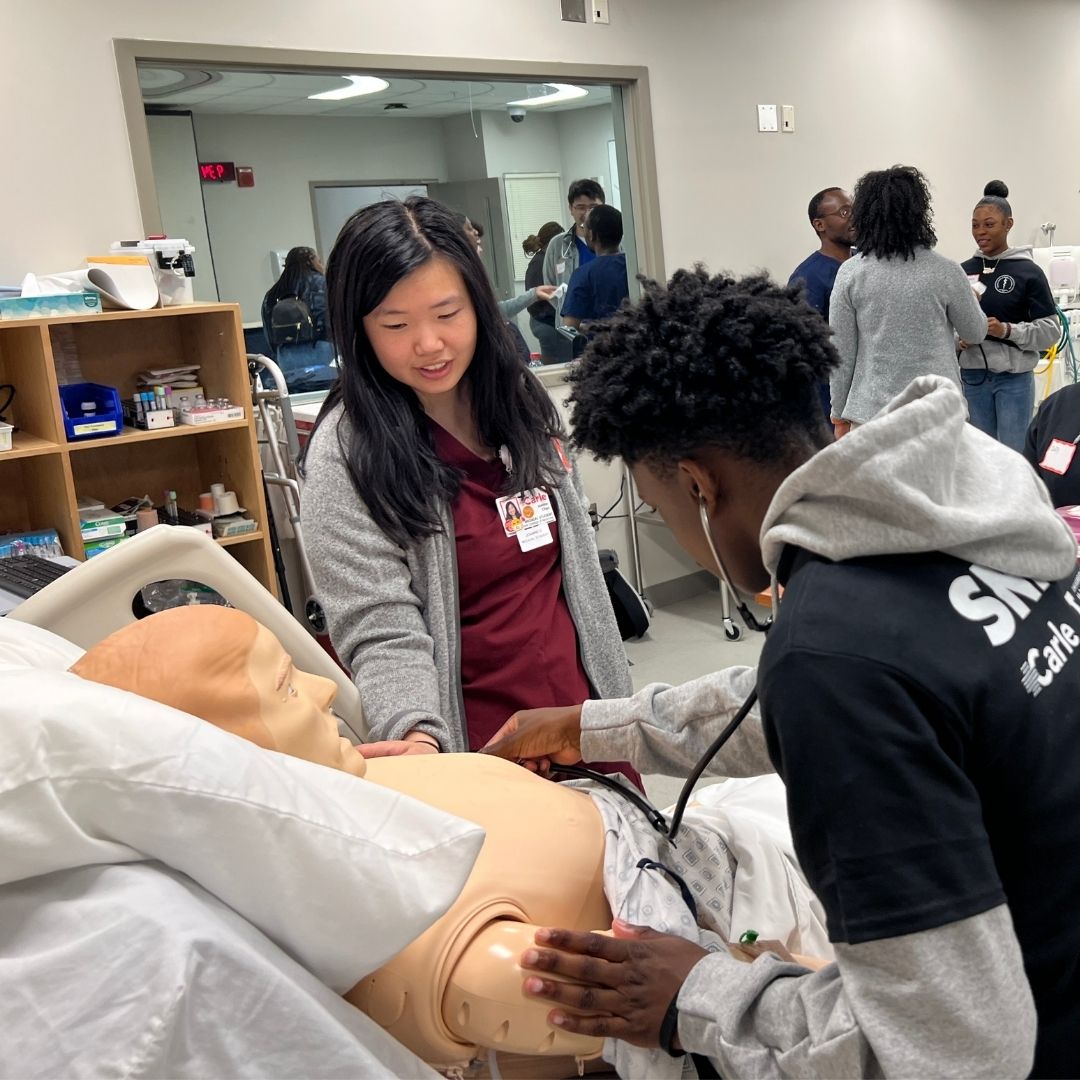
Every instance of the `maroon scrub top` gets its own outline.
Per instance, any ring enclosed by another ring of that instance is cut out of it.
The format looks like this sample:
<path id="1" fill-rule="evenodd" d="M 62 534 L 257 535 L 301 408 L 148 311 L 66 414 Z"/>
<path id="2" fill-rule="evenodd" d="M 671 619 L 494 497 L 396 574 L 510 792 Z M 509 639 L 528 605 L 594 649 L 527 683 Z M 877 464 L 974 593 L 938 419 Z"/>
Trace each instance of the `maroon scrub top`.
<path id="1" fill-rule="evenodd" d="M 553 543 L 522 552 L 516 536 L 506 536 L 495 499 L 505 494 L 506 471 L 501 462 L 481 459 L 436 423 L 431 422 L 435 449 L 441 460 L 463 473 L 460 489 L 451 506 L 455 532 L 461 636 L 461 681 L 470 750 L 480 750 L 516 710 L 579 704 L 593 695 L 580 657 L 577 634 L 565 597 L 557 522 L 550 524 Z M 626 763 L 593 763 L 589 766 L 604 772 L 620 771 L 640 787 L 640 776 Z"/>

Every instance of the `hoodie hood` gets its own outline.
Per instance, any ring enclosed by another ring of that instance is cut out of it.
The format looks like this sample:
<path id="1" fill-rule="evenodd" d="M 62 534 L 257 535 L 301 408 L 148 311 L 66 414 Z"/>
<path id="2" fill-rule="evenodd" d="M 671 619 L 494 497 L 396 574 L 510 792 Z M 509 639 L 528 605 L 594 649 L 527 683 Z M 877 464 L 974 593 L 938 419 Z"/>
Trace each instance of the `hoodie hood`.
<path id="1" fill-rule="evenodd" d="M 917 378 L 872 420 L 817 453 L 780 485 L 762 523 L 761 542 L 764 563 L 773 578 L 785 545 L 792 544 L 834 561 L 877 555 L 939 552 L 1021 578 L 1055 582 L 1077 568 L 1077 544 L 1069 528 L 1055 512 L 1044 485 L 1024 458 L 968 424 L 964 397 L 951 381 L 936 375 Z"/>
<path id="2" fill-rule="evenodd" d="M 1008 247 L 999 255 L 992 256 L 984 255 L 977 247 L 974 253 L 973 257 L 983 259 L 992 260 L 995 262 L 1006 260 L 1021 259 L 1034 262 L 1032 245 Z"/>

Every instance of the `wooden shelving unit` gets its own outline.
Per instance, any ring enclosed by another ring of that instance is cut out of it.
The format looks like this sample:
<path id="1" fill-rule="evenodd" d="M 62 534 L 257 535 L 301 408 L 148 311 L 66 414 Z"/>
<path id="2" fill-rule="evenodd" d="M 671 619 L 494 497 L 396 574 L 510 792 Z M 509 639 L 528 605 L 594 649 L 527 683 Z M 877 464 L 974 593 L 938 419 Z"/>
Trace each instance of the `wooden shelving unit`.
<path id="1" fill-rule="evenodd" d="M 84 559 L 76 503 L 77 495 L 95 495 L 111 506 L 131 496 L 149 494 L 160 505 L 165 490 L 176 490 L 179 505 L 191 509 L 213 482 L 223 482 L 260 526 L 256 532 L 218 542 L 276 596 L 276 586 L 266 524 L 267 518 L 239 308 L 232 304 L 198 304 L 136 312 L 111 312 L 77 317 L 0 321 L 0 383 L 13 383 L 17 394 L 7 415 L 18 428 L 11 451 L 0 452 L 0 533 L 56 528 L 67 554 Z M 116 387 L 123 399 L 134 394 L 139 370 L 200 363 L 199 377 L 208 397 L 225 397 L 246 407 L 247 418 L 203 427 L 180 426 L 159 431 L 124 430 L 116 436 L 68 442 L 64 429 L 53 347 L 60 327 L 70 327 L 84 379 Z"/>

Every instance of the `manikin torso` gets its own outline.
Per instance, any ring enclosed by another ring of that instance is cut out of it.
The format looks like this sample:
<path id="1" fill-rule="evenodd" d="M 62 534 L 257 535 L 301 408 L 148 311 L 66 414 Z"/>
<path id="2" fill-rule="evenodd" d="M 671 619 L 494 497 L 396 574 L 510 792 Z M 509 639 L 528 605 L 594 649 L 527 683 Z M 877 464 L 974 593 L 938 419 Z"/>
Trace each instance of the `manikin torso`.
<path id="1" fill-rule="evenodd" d="M 548 1005 L 523 995 L 519 958 L 540 925 L 602 931 L 611 928 L 611 915 L 602 887 L 604 836 L 600 813 L 586 794 L 541 778 L 507 761 L 475 754 L 409 756 L 366 759 L 340 735 L 330 708 L 336 688 L 331 681 L 296 669 L 275 636 L 242 612 L 218 607 L 187 607 L 159 613 L 114 633 L 88 651 L 72 670 L 82 677 L 130 691 L 196 715 L 264 747 L 353 773 L 483 826 L 488 835 L 464 889 L 445 915 L 384 967 L 345 995 L 425 1061 L 437 1066 L 464 1064 L 486 1047 L 514 1053 L 589 1056 L 600 1054 L 601 1041 L 558 1031 L 547 1022 Z"/>
<path id="2" fill-rule="evenodd" d="M 602 885 L 604 838 L 600 814 L 588 795 L 542 778 L 504 760 L 472 754 L 380 758 L 368 761 L 367 778 L 483 826 L 488 834 L 465 888 L 447 914 L 379 971 L 345 995 L 423 1059 L 440 1065 L 461 1062 L 475 1056 L 477 1045 L 520 1053 L 593 1055 L 600 1052 L 600 1040 L 570 1035 L 551 1026 L 545 1019 L 550 1007 L 523 995 L 517 958 L 532 944 L 536 927 L 553 925 L 580 930 L 608 930 L 612 918 Z"/>

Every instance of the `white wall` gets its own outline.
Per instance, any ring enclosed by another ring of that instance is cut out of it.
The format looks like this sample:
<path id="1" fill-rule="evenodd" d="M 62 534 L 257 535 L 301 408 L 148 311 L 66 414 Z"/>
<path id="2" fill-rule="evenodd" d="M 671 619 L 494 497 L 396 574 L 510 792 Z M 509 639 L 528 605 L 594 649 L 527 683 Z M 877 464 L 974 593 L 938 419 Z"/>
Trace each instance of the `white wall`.
<path id="1" fill-rule="evenodd" d="M 215 301 L 219 299 L 216 287 L 200 181 L 197 171 L 197 156 L 192 120 L 189 115 L 155 115 L 146 117 L 154 166 L 156 186 L 163 231 L 170 237 L 186 239 L 194 246 L 196 273 L 193 283 L 194 298 L 198 301 Z"/>
<path id="2" fill-rule="evenodd" d="M 199 151 L 203 159 L 231 161 L 254 168 L 255 187 L 241 188 L 234 184 L 204 184 L 204 194 L 221 300 L 239 300 L 245 321 L 258 321 L 262 297 L 273 282 L 269 251 L 301 245 L 316 246 L 309 182 L 444 179 L 447 171 L 441 122 L 421 119 L 397 120 L 195 114 L 195 125 Z"/>
<path id="3" fill-rule="evenodd" d="M 17 279 L 23 271 L 63 268 L 112 238 L 137 234 L 140 223 L 110 38 L 115 37 L 186 40 L 280 47 L 646 65 L 650 72 L 667 269 L 699 259 L 740 270 L 763 265 L 785 275 L 813 243 L 803 212 L 809 194 L 830 183 L 850 184 L 864 170 L 904 160 L 921 165 L 934 183 L 943 252 L 962 257 L 971 245 L 966 233 L 972 203 L 987 178 L 1001 174 L 1013 188 L 1018 240 L 1030 240 L 1041 220 L 1057 220 L 1061 242 L 1080 241 L 1079 148 L 1065 136 L 1067 116 L 1059 103 L 1080 100 L 1080 66 L 1070 61 L 1049 67 L 1054 43 L 1080 41 L 1080 6 L 1067 0 L 985 0 L 976 6 L 965 0 L 821 0 L 812 6 L 795 0 L 683 0 L 672 6 L 645 0 L 618 0 L 609 27 L 561 23 L 557 5 L 523 0 L 416 0 L 408 20 L 380 0 L 311 0 L 301 21 L 292 2 L 191 0 L 182 5 L 150 5 L 131 0 L 102 0 L 90 6 L 41 0 L 5 6 L 0 52 L 0 86 L 5 100 L 22 102 L 5 113 L 5 143 L 34 167 L 0 170 L 0 197 L 10 213 L 0 256 L 0 280 Z M 794 135 L 757 135 L 754 106 L 759 101 L 795 104 L 798 126 Z M 989 87 L 983 73 L 1009 62 L 1011 75 Z"/>
<path id="4" fill-rule="evenodd" d="M 514 123 L 504 111 L 485 111 L 480 114 L 483 125 L 487 176 L 501 177 L 506 173 L 541 172 L 558 172 L 561 164 L 561 150 L 555 114 L 535 112 L 528 115 L 523 123 Z"/>
<path id="5" fill-rule="evenodd" d="M 448 181 L 463 181 L 485 178 L 490 175 L 486 170 L 484 133 L 480 114 L 451 116 L 441 122 Z"/>
<path id="6" fill-rule="evenodd" d="M 614 139 L 613 114 L 611 105 L 600 105 L 591 108 L 561 112 L 556 115 L 561 155 L 561 170 L 566 186 L 578 178 L 599 177 L 610 202 L 612 189 L 608 153 L 608 141 Z"/>

